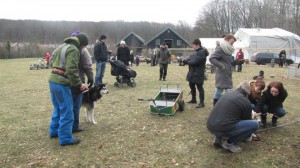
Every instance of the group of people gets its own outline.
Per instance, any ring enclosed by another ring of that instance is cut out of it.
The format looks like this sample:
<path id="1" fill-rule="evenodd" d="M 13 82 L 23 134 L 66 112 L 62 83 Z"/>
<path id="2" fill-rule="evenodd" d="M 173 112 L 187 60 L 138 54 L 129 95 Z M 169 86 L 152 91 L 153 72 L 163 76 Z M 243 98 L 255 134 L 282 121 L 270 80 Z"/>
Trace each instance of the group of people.
<path id="1" fill-rule="evenodd" d="M 217 147 L 222 147 L 233 152 L 239 152 L 243 149 L 236 145 L 241 141 L 251 141 L 259 127 L 258 121 L 252 119 L 252 115 L 255 113 L 261 113 L 261 127 L 267 127 L 267 114 L 272 112 L 272 126 L 276 126 L 278 118 L 283 117 L 286 113 L 283 104 L 288 95 L 281 82 L 271 82 L 265 91 L 265 82 L 262 77 L 258 77 L 255 81 L 249 82 L 244 81 L 233 91 L 231 63 L 231 56 L 234 51 L 233 45 L 237 39 L 231 34 L 224 36 L 223 40 L 217 42 L 216 48 L 209 58 L 209 60 L 216 68 L 215 82 L 216 88 L 215 95 L 213 101 L 213 108 L 207 120 L 207 128 L 214 136 L 214 145 Z M 94 46 L 94 56 L 96 60 L 96 70 L 95 81 L 93 73 L 91 57 L 86 47 L 89 42 L 87 34 L 78 32 L 73 33 L 72 35 L 64 40 L 64 44 L 53 52 L 49 61 L 52 69 L 49 79 L 49 83 L 51 98 L 54 108 L 50 125 L 50 137 L 53 138 L 59 137 L 60 146 L 80 144 L 80 140 L 74 137 L 72 133 L 83 131 L 79 123 L 79 116 L 83 92 L 95 84 L 103 83 L 103 78 L 108 58 L 108 52 L 106 43 L 107 37 L 102 34 Z M 205 76 L 205 65 L 209 53 L 202 45 L 200 39 L 195 39 L 192 44 L 194 51 L 189 58 L 183 60 L 189 67 L 186 79 L 189 83 L 192 99 L 187 103 L 196 104 L 196 108 L 200 108 L 204 107 L 205 96 L 203 87 Z M 162 43 L 156 57 L 156 61 L 160 67 L 160 71 L 159 80 L 166 80 L 168 65 L 170 61 L 170 53 L 165 43 Z M 121 42 L 120 48 L 118 50 L 118 59 L 128 66 L 130 50 L 126 47 L 125 42 Z M 196 88 L 198 89 L 199 95 L 199 105 L 197 103 Z M 87 77 L 87 82 L 88 86 L 85 85 L 85 74 Z"/>
<path id="2" fill-rule="evenodd" d="M 272 126 L 277 126 L 277 119 L 284 116 L 287 113 L 283 107 L 283 103 L 288 95 L 281 82 L 271 82 L 265 91 L 265 82 L 263 78 L 259 77 L 254 81 L 250 82 L 244 81 L 234 90 L 233 89 L 231 62 L 231 56 L 234 51 L 233 45 L 236 41 L 236 38 L 232 35 L 226 35 L 223 40 L 218 42 L 215 50 L 208 59 L 216 68 L 215 82 L 216 86 L 216 90 L 213 102 L 213 108 L 209 115 L 207 122 L 207 128 L 214 136 L 214 145 L 217 147 L 222 147 L 232 152 L 241 152 L 242 150 L 237 144 L 242 141 L 250 141 L 258 137 L 255 134 L 259 127 L 258 121 L 251 118 L 258 113 L 261 114 L 261 125 L 264 129 L 267 125 L 267 114 L 272 113 Z M 199 92 L 200 102 L 196 107 L 199 108 L 204 107 L 204 91 L 203 87 L 206 58 L 208 55 L 203 48 L 199 39 L 195 39 L 193 43 L 194 53 L 190 55 L 190 58 L 184 61 L 190 67 L 186 78 L 190 86 L 192 98 L 188 103 L 197 103 L 196 96 L 196 85 Z"/>

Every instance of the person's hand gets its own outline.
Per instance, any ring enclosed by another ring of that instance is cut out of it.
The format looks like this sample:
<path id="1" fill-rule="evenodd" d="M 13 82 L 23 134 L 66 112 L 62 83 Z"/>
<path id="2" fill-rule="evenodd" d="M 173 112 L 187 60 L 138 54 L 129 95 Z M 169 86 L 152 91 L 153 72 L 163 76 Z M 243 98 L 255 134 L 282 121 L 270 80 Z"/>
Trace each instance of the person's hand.
<path id="1" fill-rule="evenodd" d="M 93 86 L 94 82 L 94 80 L 92 79 L 88 79 L 87 85 L 88 83 L 88 88 L 91 88 Z"/>
<path id="2" fill-rule="evenodd" d="M 82 92 L 88 89 L 85 84 L 81 84 L 80 89 L 81 93 Z"/>

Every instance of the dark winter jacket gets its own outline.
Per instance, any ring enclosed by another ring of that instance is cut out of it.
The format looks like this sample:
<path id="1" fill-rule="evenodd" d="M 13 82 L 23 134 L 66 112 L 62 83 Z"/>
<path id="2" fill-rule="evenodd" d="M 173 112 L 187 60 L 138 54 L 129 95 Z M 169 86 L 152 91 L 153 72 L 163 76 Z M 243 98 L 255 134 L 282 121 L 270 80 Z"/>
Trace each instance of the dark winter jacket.
<path id="1" fill-rule="evenodd" d="M 264 105 L 267 105 L 269 109 L 269 112 L 273 112 L 276 108 L 281 107 L 283 107 L 283 103 L 287 97 L 288 95 L 287 91 L 285 89 L 281 90 L 279 90 L 279 95 L 276 97 L 274 97 L 271 93 L 271 88 L 268 87 L 268 89 L 264 91 L 261 99 L 258 103 L 257 109 L 254 110 L 257 112 L 261 112 L 263 108 Z"/>
<path id="2" fill-rule="evenodd" d="M 189 66 L 189 70 L 187 74 L 186 80 L 192 83 L 199 84 L 201 84 L 204 80 L 205 67 L 206 61 L 206 57 L 205 53 L 203 49 L 198 49 L 193 53 L 191 54 L 188 62 L 187 63 Z"/>
<path id="3" fill-rule="evenodd" d="M 251 120 L 252 112 L 252 110 L 250 102 L 246 95 L 247 95 L 245 91 L 243 89 L 239 88 L 238 89 L 232 92 L 225 93 L 218 101 L 217 103 L 212 110 L 208 118 L 207 123 L 207 127 L 210 132 L 214 134 L 217 133 L 224 133 L 231 130 L 239 121 L 244 120 Z"/>
<path id="4" fill-rule="evenodd" d="M 106 44 L 103 42 L 100 41 L 96 43 L 94 47 L 94 56 L 97 62 L 107 62 L 108 58 L 108 52 Z"/>
<path id="5" fill-rule="evenodd" d="M 231 55 L 226 54 L 222 49 L 220 45 L 217 45 L 216 49 L 215 50 L 211 55 L 209 59 L 210 63 L 217 67 L 216 68 L 215 83 L 217 88 L 225 89 L 229 89 L 233 87 L 232 76 L 231 57 Z"/>
<path id="6" fill-rule="evenodd" d="M 123 62 L 124 64 L 128 66 L 129 65 L 130 57 L 130 52 L 129 48 L 125 46 L 126 47 L 119 47 L 117 51 L 117 59 Z"/>
<path id="7" fill-rule="evenodd" d="M 159 52 L 157 54 L 156 59 L 159 64 L 168 64 L 170 61 L 170 52 L 166 49 L 161 48 Z"/>

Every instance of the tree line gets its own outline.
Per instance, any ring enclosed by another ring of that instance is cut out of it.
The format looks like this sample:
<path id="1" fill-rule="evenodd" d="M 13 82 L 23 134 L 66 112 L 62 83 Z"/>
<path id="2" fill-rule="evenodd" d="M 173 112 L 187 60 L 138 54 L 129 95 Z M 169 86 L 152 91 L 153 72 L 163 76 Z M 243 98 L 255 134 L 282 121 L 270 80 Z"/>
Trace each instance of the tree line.
<path id="1" fill-rule="evenodd" d="M 300 0 L 213 0 L 205 6 L 201 12 L 196 22 L 195 28 L 198 33 L 202 35 L 201 37 L 219 37 L 223 34 L 230 33 L 234 33 L 240 28 L 272 28 L 276 27 L 284 29 L 300 35 L 299 23 L 300 25 Z"/>
<path id="2" fill-rule="evenodd" d="M 109 40 L 109 44 L 113 50 L 114 45 L 130 32 L 134 32 L 147 41 L 156 35 L 167 27 L 173 28 L 176 31 L 189 42 L 196 38 L 207 37 L 219 37 L 224 34 L 230 33 L 234 34 L 239 28 L 271 28 L 278 27 L 300 35 L 300 0 L 213 0 L 203 7 L 193 27 L 184 21 L 180 21 L 176 24 L 148 22 L 127 22 L 123 21 L 99 22 L 42 21 L 32 20 L 10 20 L 0 19 L 0 58 L 7 58 L 10 53 L 10 58 L 29 57 L 40 57 L 43 53 L 52 51 L 54 46 L 48 44 L 61 44 L 64 38 L 68 37 L 73 31 L 78 30 L 87 33 L 90 39 L 90 44 L 94 44 L 96 40 L 102 34 L 108 35 Z M 11 44 L 16 43 L 21 45 L 7 47 L 7 40 Z M 11 48 L 11 53 L 8 52 L 8 48 Z M 41 47 L 42 44 L 44 46 L 49 45 L 49 47 Z"/>

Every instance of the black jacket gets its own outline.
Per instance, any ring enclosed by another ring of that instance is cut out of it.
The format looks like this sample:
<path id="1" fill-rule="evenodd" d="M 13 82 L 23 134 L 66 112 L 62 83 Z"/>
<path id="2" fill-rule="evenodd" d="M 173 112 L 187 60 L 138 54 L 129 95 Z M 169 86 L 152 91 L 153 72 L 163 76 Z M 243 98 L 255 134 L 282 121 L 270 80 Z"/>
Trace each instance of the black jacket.
<path id="1" fill-rule="evenodd" d="M 277 108 L 279 107 L 283 107 L 283 103 L 287 97 L 288 95 L 287 91 L 285 89 L 281 90 L 279 90 L 279 95 L 276 97 L 272 96 L 270 89 L 269 87 L 268 89 L 264 91 L 261 99 L 258 103 L 257 107 L 256 112 L 261 112 L 263 108 L 264 105 L 267 105 L 269 109 L 270 113 L 271 112 Z"/>
<path id="2" fill-rule="evenodd" d="M 128 47 L 124 47 L 123 49 L 123 47 L 119 47 L 117 51 L 117 59 L 121 61 L 126 65 L 128 66 L 129 65 L 130 57 L 130 51 Z"/>
<path id="3" fill-rule="evenodd" d="M 232 130 L 236 123 L 237 123 L 242 120 L 251 120 L 252 112 L 252 110 L 251 105 L 246 93 L 243 89 L 239 88 L 238 89 L 232 92 L 226 93 L 220 98 L 212 110 L 208 118 L 207 123 L 207 127 L 210 132 L 214 134 L 215 133 L 222 133 Z"/>
<path id="4" fill-rule="evenodd" d="M 171 56 L 169 51 L 167 50 L 169 49 L 165 49 L 161 48 L 157 54 L 156 59 L 156 63 L 163 64 L 169 64 L 170 60 L 170 56 Z"/>
<path id="5" fill-rule="evenodd" d="M 107 62 L 108 58 L 108 52 L 106 44 L 103 42 L 100 41 L 96 43 L 94 47 L 94 56 L 97 62 Z"/>
<path id="6" fill-rule="evenodd" d="M 189 70 L 187 74 L 186 80 L 192 83 L 199 84 L 201 84 L 204 80 L 205 67 L 206 61 L 206 55 L 203 49 L 198 49 L 193 53 L 191 54 L 188 62 L 187 63 L 189 66 Z"/>

